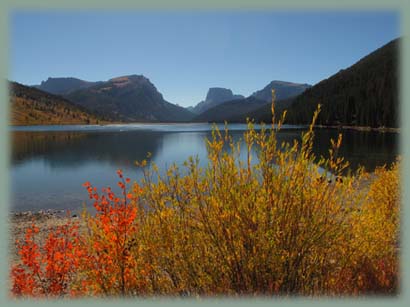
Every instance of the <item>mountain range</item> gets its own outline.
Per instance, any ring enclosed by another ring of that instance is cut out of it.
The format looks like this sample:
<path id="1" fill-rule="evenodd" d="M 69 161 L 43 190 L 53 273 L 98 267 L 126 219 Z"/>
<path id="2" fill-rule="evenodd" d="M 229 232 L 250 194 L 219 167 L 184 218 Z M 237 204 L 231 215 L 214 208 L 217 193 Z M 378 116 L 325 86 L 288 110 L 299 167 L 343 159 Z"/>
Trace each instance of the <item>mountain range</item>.
<path id="1" fill-rule="evenodd" d="M 398 60 L 400 39 L 395 39 L 364 57 L 350 67 L 341 70 L 328 78 L 323 80 L 311 87 L 307 87 L 303 92 L 298 95 L 283 99 L 276 94 L 275 110 L 280 113 L 287 108 L 286 124 L 309 124 L 319 103 L 322 107 L 316 124 L 331 126 L 348 125 L 348 126 L 387 127 L 398 128 L 398 111 L 399 107 L 398 96 Z M 223 121 L 219 115 L 220 111 L 216 108 L 208 110 L 208 114 L 216 114 L 208 117 L 207 121 L 245 122 L 248 117 L 256 122 L 271 122 L 272 117 L 271 110 L 271 103 L 269 102 L 252 110 L 246 110 L 239 115 L 237 110 L 224 108 Z M 270 86 L 264 89 L 266 99 L 267 99 Z"/>
<path id="2" fill-rule="evenodd" d="M 115 121 L 134 122 L 176 122 L 199 121 L 222 121 L 225 113 L 232 117 L 252 110 L 267 102 L 266 93 L 274 87 L 280 98 L 299 94 L 310 85 L 279 81 L 273 81 L 263 88 L 246 98 L 242 95 L 234 94 L 230 89 L 219 87 L 209 88 L 206 98 L 194 107 L 183 108 L 165 101 L 162 95 L 150 81 L 149 79 L 142 75 L 130 75 L 113 78 L 107 81 L 92 82 L 70 77 L 56 78 L 50 78 L 33 87 L 46 92 L 58 95 L 78 106 L 82 106 L 93 114 Z"/>
<path id="3" fill-rule="evenodd" d="M 42 83 L 36 88 L 46 91 L 60 94 L 65 98 L 72 102 L 85 108 L 96 114 L 118 121 L 130 122 L 135 121 L 144 122 L 148 121 L 153 122 L 169 122 L 188 121 L 192 119 L 194 115 L 186 109 L 173 104 L 166 101 L 149 79 L 142 75 L 130 75 L 113 78 L 107 81 L 90 82 L 74 78 L 50 78 Z"/>
<path id="4" fill-rule="evenodd" d="M 291 101 L 290 99 L 300 94 L 312 86 L 311 85 L 276 80 L 271 82 L 262 89 L 253 93 L 249 97 L 245 98 L 243 96 L 240 98 L 228 100 L 220 100 L 217 102 L 212 103 L 212 105 L 199 113 L 192 121 L 204 122 L 202 121 L 215 122 L 232 121 L 233 118 L 236 121 L 245 121 L 248 116 L 248 114 L 268 103 L 270 104 L 272 99 L 272 89 L 274 89 L 276 99 L 282 102 Z M 196 107 L 200 105 L 199 103 Z"/>
<path id="5" fill-rule="evenodd" d="M 275 90 L 277 112 L 288 109 L 287 123 L 296 124 L 308 124 L 318 103 L 323 107 L 318 119 L 318 124 L 329 125 L 351 125 L 377 127 L 398 127 L 398 51 L 399 39 L 396 39 L 368 55 L 350 67 L 342 70 L 312 86 L 305 83 L 296 83 L 275 80 L 246 97 L 234 93 L 229 89 L 221 87 L 213 87 L 209 89 L 205 99 L 193 107 L 184 108 L 166 101 L 151 81 L 143 75 L 130 75 L 113 78 L 106 81 L 91 82 L 75 78 L 49 78 L 40 84 L 29 87 L 16 83 L 11 83 L 11 93 L 13 104 L 13 122 L 18 124 L 42 122 L 47 123 L 69 122 L 74 119 L 87 122 L 106 121 L 137 122 L 188 122 L 192 121 L 221 122 L 243 122 L 247 118 L 267 122 L 271 121 L 271 90 Z"/>

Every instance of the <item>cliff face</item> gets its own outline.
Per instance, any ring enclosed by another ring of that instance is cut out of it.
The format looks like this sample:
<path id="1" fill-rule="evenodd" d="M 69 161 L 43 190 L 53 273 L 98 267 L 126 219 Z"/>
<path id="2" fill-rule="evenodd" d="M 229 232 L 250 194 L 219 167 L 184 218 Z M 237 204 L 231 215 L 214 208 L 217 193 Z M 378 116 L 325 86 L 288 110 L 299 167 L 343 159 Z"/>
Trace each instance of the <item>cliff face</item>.
<path id="1" fill-rule="evenodd" d="M 224 88 L 217 87 L 209 88 L 209 89 L 205 100 L 199 103 L 193 108 L 193 112 L 197 114 L 199 114 L 204 112 L 210 109 L 227 101 L 230 101 L 240 99 L 244 99 L 244 96 L 240 95 L 234 95 L 232 91 L 232 90 Z"/>

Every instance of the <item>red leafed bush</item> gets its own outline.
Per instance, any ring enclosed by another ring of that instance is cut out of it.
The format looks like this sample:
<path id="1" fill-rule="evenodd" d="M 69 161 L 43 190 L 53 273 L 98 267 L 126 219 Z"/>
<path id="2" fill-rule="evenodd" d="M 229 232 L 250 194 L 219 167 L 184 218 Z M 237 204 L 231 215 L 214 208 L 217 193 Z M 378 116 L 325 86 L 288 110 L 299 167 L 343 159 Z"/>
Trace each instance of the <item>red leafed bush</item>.
<path id="1" fill-rule="evenodd" d="M 39 229 L 34 224 L 26 230 L 25 236 L 23 242 L 17 242 L 21 263 L 13 265 L 11 272 L 12 278 L 12 293 L 16 296 L 34 296 L 38 297 L 49 296 L 63 296 L 69 293 L 70 289 L 70 285 L 75 278 L 75 274 L 79 264 L 79 260 L 82 256 L 79 246 L 80 237 L 78 231 L 78 224 L 68 222 L 67 224 L 58 226 L 50 232 L 43 244 L 37 240 Z"/>

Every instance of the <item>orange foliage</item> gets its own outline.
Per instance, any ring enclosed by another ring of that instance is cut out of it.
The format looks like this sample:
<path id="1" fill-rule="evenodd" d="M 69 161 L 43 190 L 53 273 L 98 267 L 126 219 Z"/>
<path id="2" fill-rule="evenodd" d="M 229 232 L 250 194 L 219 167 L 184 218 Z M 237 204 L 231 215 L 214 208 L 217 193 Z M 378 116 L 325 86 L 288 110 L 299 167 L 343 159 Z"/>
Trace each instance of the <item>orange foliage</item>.
<path id="1" fill-rule="evenodd" d="M 92 187 L 88 182 L 84 184 L 89 194 L 90 199 L 94 199 L 94 206 L 97 212 L 94 217 L 84 212 L 85 219 L 87 222 L 88 231 L 84 238 L 83 251 L 85 255 L 81 264 L 82 278 L 81 289 L 89 294 L 122 295 L 130 295 L 134 291 L 144 286 L 144 281 L 140 278 L 138 260 L 129 250 L 135 246 L 137 238 L 138 228 L 136 221 L 138 195 L 127 193 L 126 184 L 131 180 L 128 178 L 124 179 L 122 171 L 118 169 L 117 173 L 120 179 L 118 183 L 122 193 L 122 197 L 117 197 L 110 188 L 102 189 L 103 194 L 98 194 L 97 189 Z"/>
<path id="2" fill-rule="evenodd" d="M 12 293 L 17 296 L 34 296 L 38 297 L 47 296 L 61 296 L 66 295 L 69 291 L 69 285 L 72 281 L 79 264 L 79 260 L 82 256 L 79 244 L 78 224 L 70 223 L 60 226 L 49 234 L 43 245 L 36 244 L 36 236 L 40 231 L 34 224 L 26 230 L 25 238 L 23 242 L 17 242 L 21 259 L 21 263 L 14 265 L 11 272 L 13 281 L 12 288 Z"/>

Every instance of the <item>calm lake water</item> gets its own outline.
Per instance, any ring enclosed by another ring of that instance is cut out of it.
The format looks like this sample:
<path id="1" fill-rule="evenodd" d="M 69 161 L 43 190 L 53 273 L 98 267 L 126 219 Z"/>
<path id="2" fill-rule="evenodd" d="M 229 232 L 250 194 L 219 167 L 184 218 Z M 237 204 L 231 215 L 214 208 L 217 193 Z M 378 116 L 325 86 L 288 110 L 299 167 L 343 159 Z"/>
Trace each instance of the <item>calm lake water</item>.
<path id="1" fill-rule="evenodd" d="M 135 180 L 141 179 L 141 173 L 135 165 L 135 161 L 145 159 L 148 151 L 152 154 L 152 160 L 163 170 L 175 162 L 180 165 L 190 156 L 198 156 L 204 166 L 207 162 L 207 155 L 204 139 L 211 136 L 212 125 L 206 124 L 132 124 L 128 125 L 86 126 L 79 125 L 71 126 L 50 126 L 12 127 L 12 153 L 11 168 L 12 202 L 11 211 L 18 211 L 48 209 L 65 209 L 76 210 L 81 208 L 88 199 L 88 195 L 82 185 L 86 180 L 99 188 L 107 186 L 116 187 L 117 180 L 116 169 L 122 169 L 125 176 Z M 351 164 L 353 169 L 361 165 L 371 172 L 376 166 L 393 163 L 398 153 L 398 144 L 399 134 L 345 130 L 343 134 L 343 144 L 340 152 Z M 317 155 L 327 155 L 331 138 L 337 138 L 338 131 L 333 129 L 317 129 L 314 150 Z M 300 139 L 300 135 L 304 128 L 299 126 L 285 126 L 278 135 L 279 142 Z M 239 140 L 246 129 L 245 124 L 230 124 L 229 129 L 234 139 Z M 223 129 L 223 125 L 218 126 Z"/>

